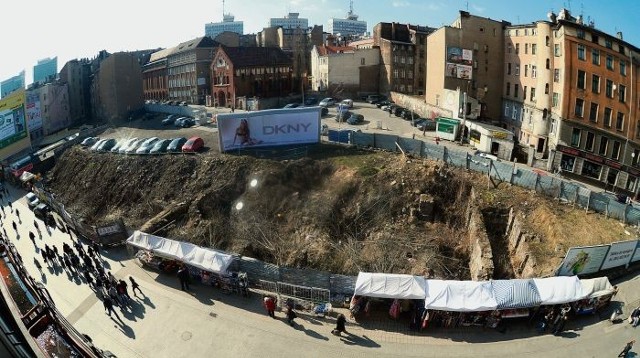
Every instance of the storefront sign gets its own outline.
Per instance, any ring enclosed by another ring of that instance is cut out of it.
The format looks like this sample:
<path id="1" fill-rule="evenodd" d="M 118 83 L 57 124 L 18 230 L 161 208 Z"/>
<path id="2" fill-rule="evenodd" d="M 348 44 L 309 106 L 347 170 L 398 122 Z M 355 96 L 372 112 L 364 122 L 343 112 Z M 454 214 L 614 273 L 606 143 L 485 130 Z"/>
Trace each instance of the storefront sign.
<path id="1" fill-rule="evenodd" d="M 491 135 L 493 138 L 500 139 L 507 139 L 508 137 L 508 133 L 500 131 L 491 131 Z"/>
<path id="2" fill-rule="evenodd" d="M 625 165 L 619 162 L 589 153 L 573 148 L 568 147 L 561 145 L 557 145 L 556 149 L 561 152 L 575 156 L 584 158 L 598 163 L 601 163 L 613 168 L 628 172 L 630 174 L 637 177 L 640 176 L 640 169 Z"/>
<path id="3" fill-rule="evenodd" d="M 612 245 L 603 263 L 601 270 L 603 270 L 615 267 L 623 266 L 629 263 L 636 248 L 638 240 L 632 240 L 628 241 L 618 242 L 610 244 Z"/>
<path id="4" fill-rule="evenodd" d="M 609 245 L 601 245 L 599 246 L 570 248 L 561 264 L 557 274 L 559 276 L 564 276 L 583 275 L 598 272 L 610 247 Z"/>

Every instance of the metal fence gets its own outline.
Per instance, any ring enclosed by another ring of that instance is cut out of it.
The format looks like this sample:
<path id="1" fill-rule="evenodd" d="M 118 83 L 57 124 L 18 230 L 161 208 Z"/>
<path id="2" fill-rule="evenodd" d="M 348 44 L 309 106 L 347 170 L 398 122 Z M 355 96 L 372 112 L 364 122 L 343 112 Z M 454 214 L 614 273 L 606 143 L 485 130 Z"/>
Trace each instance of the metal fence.
<path id="1" fill-rule="evenodd" d="M 538 192 L 538 193 L 594 211 L 628 224 L 640 226 L 640 208 L 630 205 L 618 202 L 614 196 L 601 193 L 593 192 L 576 182 L 566 180 L 562 178 L 537 169 L 531 169 L 521 168 L 510 162 L 497 161 L 468 154 L 467 152 L 451 149 L 439 143 L 433 143 L 413 138 L 405 138 L 394 135 L 375 133 L 365 133 L 346 130 L 337 131 L 329 130 L 328 140 L 355 145 L 359 147 L 371 147 L 398 153 L 401 149 L 405 153 L 432 159 L 439 160 L 451 165 L 472 170 L 489 175 L 492 179 L 509 183 Z"/>

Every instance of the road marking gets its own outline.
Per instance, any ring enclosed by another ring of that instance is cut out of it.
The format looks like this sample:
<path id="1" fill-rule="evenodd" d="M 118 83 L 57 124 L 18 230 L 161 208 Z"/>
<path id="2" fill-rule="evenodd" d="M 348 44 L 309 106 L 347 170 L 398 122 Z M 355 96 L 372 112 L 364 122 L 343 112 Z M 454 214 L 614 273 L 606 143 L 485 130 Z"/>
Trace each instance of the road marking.
<path id="1" fill-rule="evenodd" d="M 72 324 L 75 325 L 80 318 L 83 317 L 92 306 L 99 302 L 99 300 L 96 295 L 92 293 L 79 304 L 76 309 L 75 309 L 67 316 L 67 320 Z"/>

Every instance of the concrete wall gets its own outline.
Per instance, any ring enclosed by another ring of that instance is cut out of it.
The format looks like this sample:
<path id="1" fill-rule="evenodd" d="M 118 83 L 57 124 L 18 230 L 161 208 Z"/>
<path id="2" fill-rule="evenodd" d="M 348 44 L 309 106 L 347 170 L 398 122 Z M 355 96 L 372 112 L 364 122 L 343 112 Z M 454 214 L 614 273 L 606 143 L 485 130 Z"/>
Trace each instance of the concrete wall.
<path id="1" fill-rule="evenodd" d="M 422 118 L 435 118 L 439 117 L 458 118 L 452 116 L 455 114 L 450 110 L 427 103 L 426 103 L 422 97 L 410 96 L 395 92 L 391 92 L 390 97 L 395 103 L 406 108 L 408 108 L 419 114 Z"/>
<path id="2" fill-rule="evenodd" d="M 515 211 L 512 207 L 509 213 L 507 230 L 506 234 L 512 267 L 517 278 L 530 278 L 535 277 L 536 262 L 530 251 L 529 242 L 539 239 L 533 235 L 526 232 Z M 552 272 L 547 273 L 552 275 Z"/>
<path id="3" fill-rule="evenodd" d="M 472 189 L 470 196 L 470 200 L 466 215 L 467 219 L 468 242 L 469 258 L 470 256 L 469 266 L 471 279 L 475 281 L 489 280 L 493 278 L 494 269 L 493 256 L 491 246 L 482 215 L 476 203 L 476 199 L 475 194 Z"/>

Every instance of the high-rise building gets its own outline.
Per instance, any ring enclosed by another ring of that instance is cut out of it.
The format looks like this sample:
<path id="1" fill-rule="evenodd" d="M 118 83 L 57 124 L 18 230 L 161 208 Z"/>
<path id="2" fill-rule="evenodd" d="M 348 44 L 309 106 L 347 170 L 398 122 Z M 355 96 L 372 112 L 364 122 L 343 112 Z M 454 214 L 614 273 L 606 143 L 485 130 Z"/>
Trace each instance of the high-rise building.
<path id="1" fill-rule="evenodd" d="M 366 21 L 358 20 L 358 16 L 353 11 L 353 0 L 350 3 L 350 9 L 347 14 L 346 18 L 333 18 L 328 21 L 328 32 L 335 35 L 348 36 L 364 35 L 367 31 L 367 25 Z"/>
<path id="2" fill-rule="evenodd" d="M 290 13 L 282 18 L 270 18 L 268 27 L 281 27 L 287 29 L 294 28 L 292 29 L 299 28 L 304 29 L 308 28 L 308 18 L 299 18 L 299 13 Z"/>
<path id="3" fill-rule="evenodd" d="M 224 32 L 233 32 L 243 36 L 243 21 L 234 21 L 234 16 L 230 14 L 223 14 L 223 22 L 218 22 L 205 24 L 205 35 L 213 39 L 220 34 Z"/>
<path id="4" fill-rule="evenodd" d="M 9 94 L 19 89 L 25 89 L 25 71 L 23 70 L 17 75 L 5 80 L 0 83 L 0 98 L 3 98 Z"/>
<path id="5" fill-rule="evenodd" d="M 43 83 L 51 81 L 57 77 L 57 56 L 52 58 L 46 58 L 38 61 L 36 65 L 33 68 L 33 83 Z"/>

